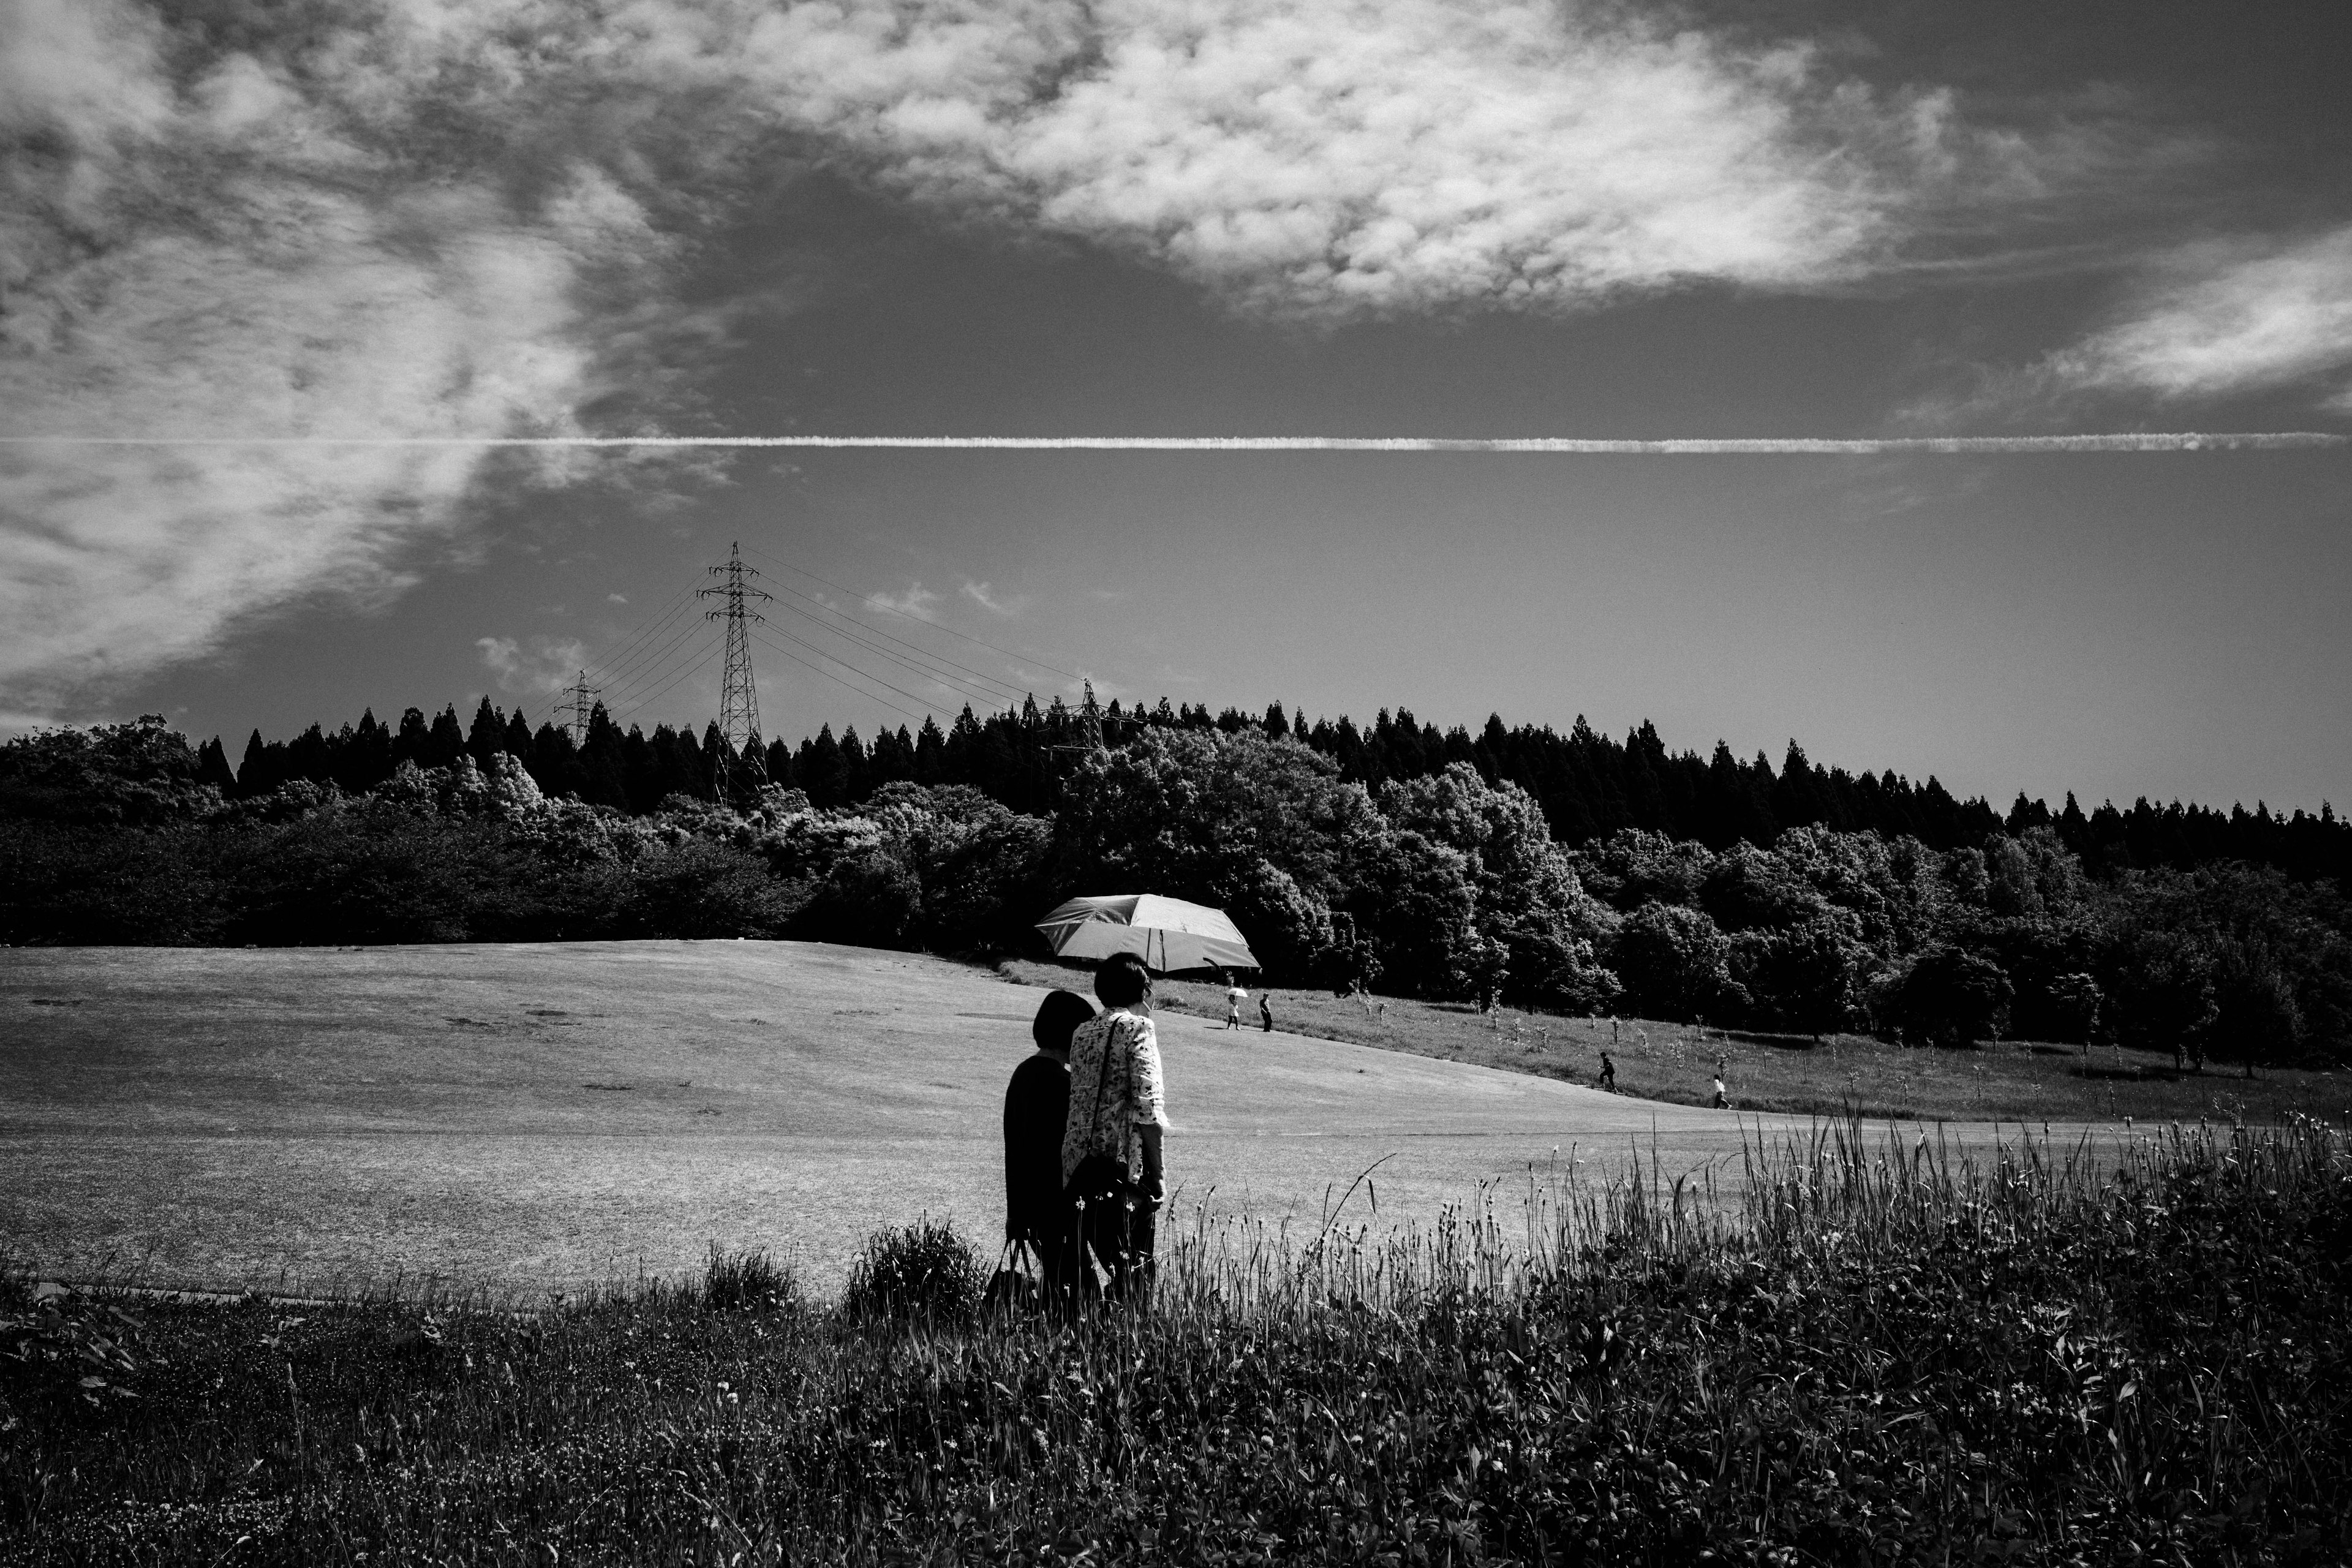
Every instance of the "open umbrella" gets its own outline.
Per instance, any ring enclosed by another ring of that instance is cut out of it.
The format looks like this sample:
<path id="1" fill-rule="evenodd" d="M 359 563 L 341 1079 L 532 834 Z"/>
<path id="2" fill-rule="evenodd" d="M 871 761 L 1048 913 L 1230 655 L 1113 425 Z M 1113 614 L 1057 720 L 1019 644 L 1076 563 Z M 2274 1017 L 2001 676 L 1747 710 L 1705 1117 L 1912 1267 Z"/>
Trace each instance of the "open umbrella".
<path id="1" fill-rule="evenodd" d="M 1233 921 L 1220 910 L 1161 896 L 1147 894 L 1073 899 L 1056 908 L 1036 925 L 1058 956 L 1098 960 L 1121 952 L 1138 953 L 1150 970 L 1161 973 L 1203 968 L 1259 968 L 1258 963 Z"/>

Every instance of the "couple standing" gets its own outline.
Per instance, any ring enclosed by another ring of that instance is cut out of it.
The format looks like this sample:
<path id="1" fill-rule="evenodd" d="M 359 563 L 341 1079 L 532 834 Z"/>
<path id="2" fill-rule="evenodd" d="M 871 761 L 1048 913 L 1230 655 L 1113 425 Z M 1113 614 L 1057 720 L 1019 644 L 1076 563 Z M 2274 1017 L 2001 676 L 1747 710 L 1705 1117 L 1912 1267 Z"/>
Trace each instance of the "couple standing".
<path id="1" fill-rule="evenodd" d="M 1104 1008 L 1099 1014 L 1076 993 L 1057 989 L 1045 996 L 1032 1025 L 1038 1052 L 1015 1070 L 1004 1104 L 1008 1240 L 1034 1250 L 1045 1287 L 1054 1297 L 1088 1299 L 1100 1288 L 1115 1300 L 1143 1297 L 1152 1280 L 1157 1215 L 1165 1194 L 1161 1140 L 1167 1124 L 1160 1056 L 1150 1012 L 1152 980 L 1139 956 L 1120 952 L 1101 963 L 1093 987 Z M 1097 1265 L 1108 1282 L 1097 1285 Z"/>

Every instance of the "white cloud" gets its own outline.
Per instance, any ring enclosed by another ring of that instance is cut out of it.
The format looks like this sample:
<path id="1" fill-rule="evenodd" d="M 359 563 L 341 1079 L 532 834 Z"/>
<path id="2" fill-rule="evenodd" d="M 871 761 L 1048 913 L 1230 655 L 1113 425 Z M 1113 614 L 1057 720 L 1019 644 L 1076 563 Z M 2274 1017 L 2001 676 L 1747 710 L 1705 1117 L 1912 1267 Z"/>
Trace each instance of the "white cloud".
<path id="1" fill-rule="evenodd" d="M 1000 616 L 1011 617 L 1019 615 L 1028 602 L 1025 597 L 1014 597 L 995 593 L 989 583 L 966 580 L 961 588 L 962 595 L 985 609 Z"/>
<path id="2" fill-rule="evenodd" d="M 2168 399 L 2203 399 L 2305 384 L 2332 384 L 2333 406 L 2352 413 L 2352 225 L 2294 243 L 2252 249 L 2243 244 L 2194 248 L 2174 257 L 2115 324 L 2050 359 L 2047 378 L 2064 388 L 2138 391 Z"/>
<path id="3" fill-rule="evenodd" d="M 535 638 L 528 648 L 514 637 L 483 637 L 476 641 L 485 665 L 494 673 L 501 691 L 545 696 L 565 690 L 578 672 L 590 663 L 584 645 L 574 639 Z"/>
<path id="4" fill-rule="evenodd" d="M 724 350 L 739 305 L 685 305 L 674 279 L 706 225 L 767 183 L 745 174 L 784 134 L 920 203 L 1118 247 L 1253 308 L 1303 318 L 1487 306 L 1563 310 L 1690 283 L 1813 289 L 1879 266 L 1933 194 L 2016 175 L 2016 149 L 1971 139 L 1940 93 L 1885 101 L 1826 76 L 1801 48 L 1751 48 L 1549 0 L 635 0 L 609 8 L 528 0 L 324 0 L 297 8 L 230 5 L 221 27 L 167 25 L 138 0 L 0 0 L 0 434 L 419 436 L 551 432 L 635 427 L 694 393 L 683 368 Z M 245 619 L 320 593 L 382 596 L 507 484 L 569 481 L 629 458 L 320 448 L 14 449 L 0 457 L 0 706 L 54 710 L 148 668 L 215 650 Z"/>
<path id="5" fill-rule="evenodd" d="M 606 595 L 607 602 L 621 605 L 626 605 L 628 601 L 625 595 L 615 593 Z"/>
<path id="6" fill-rule="evenodd" d="M 1465 0 L 1111 0 L 1096 5 L 802 5 L 764 16 L 750 31 L 744 68 L 782 119 L 855 146 L 879 177 L 929 200 L 995 207 L 1029 224 L 1122 244 L 1270 309 L 1320 314 L 1490 303 L 1570 306 L 1695 281 L 1803 288 L 1853 275 L 1895 236 L 1900 188 L 1967 180 L 1976 161 L 1942 94 L 1881 105 L 1853 86 L 1822 80 L 1800 49 L 1754 50 L 1550 2 L 1471 5 Z M 2001 145 L 2000 178 L 2015 178 L 2017 149 Z"/>
<path id="7" fill-rule="evenodd" d="M 429 71 L 406 80 L 334 26 L 212 58 L 121 0 L 3 0 L 0 18 L 0 432 L 11 435 L 413 437 L 578 430 L 575 413 L 662 331 L 657 319 L 596 306 L 662 261 L 668 245 L 636 199 L 593 163 L 555 159 L 521 198 L 489 167 L 440 166 L 403 148 L 440 85 Z M 53 710 L 153 667 L 212 651 L 244 618 L 320 592 L 380 599 L 409 581 L 402 561 L 456 526 L 487 482 L 577 479 L 583 467 L 464 452 L 338 447 L 70 448 L 29 446 L 0 452 L 0 689 L 10 704 Z"/>
<path id="8" fill-rule="evenodd" d="M 936 607 L 942 600 L 942 595 L 926 589 L 918 582 L 910 584 L 905 592 L 895 595 L 886 591 L 877 591 L 866 595 L 864 602 L 868 607 L 887 612 L 893 611 L 928 621 L 936 619 Z"/>

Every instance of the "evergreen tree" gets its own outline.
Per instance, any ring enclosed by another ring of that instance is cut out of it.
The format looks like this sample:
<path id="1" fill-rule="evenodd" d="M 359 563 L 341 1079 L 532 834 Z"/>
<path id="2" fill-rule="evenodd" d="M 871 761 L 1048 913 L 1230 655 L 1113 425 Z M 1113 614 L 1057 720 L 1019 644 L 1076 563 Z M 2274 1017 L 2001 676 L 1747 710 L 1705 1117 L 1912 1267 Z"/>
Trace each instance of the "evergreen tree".
<path id="1" fill-rule="evenodd" d="M 502 717 L 486 694 L 481 698 L 467 738 L 467 749 L 479 768 L 487 770 L 497 754 L 505 748 L 505 724 Z"/>
<path id="2" fill-rule="evenodd" d="M 196 783 L 218 787 L 226 795 L 235 794 L 236 780 L 228 764 L 221 740 L 216 736 L 200 747 L 197 755 Z"/>
<path id="3" fill-rule="evenodd" d="M 912 777 L 916 783 L 929 786 L 945 782 L 946 738 L 931 716 L 927 715 L 915 742 Z"/>
<path id="4" fill-rule="evenodd" d="M 846 725 L 839 744 L 843 800 L 846 805 L 862 801 L 870 791 L 867 752 L 854 726 Z"/>
<path id="5" fill-rule="evenodd" d="M 257 726 L 252 731 L 238 769 L 237 781 L 239 794 L 247 796 L 256 795 L 275 788 L 278 780 L 274 777 L 268 751 Z"/>
<path id="6" fill-rule="evenodd" d="M 420 763 L 425 768 L 440 768 L 453 764 L 466 750 L 466 737 L 453 705 L 447 705 L 434 720 Z"/>
<path id="7" fill-rule="evenodd" d="M 841 748 L 828 723 L 822 725 L 816 738 L 804 741 L 793 767 L 798 786 L 807 794 L 813 806 L 830 807 L 846 804 L 847 784 Z"/>
<path id="8" fill-rule="evenodd" d="M 503 750 L 527 763 L 534 752 L 534 735 L 520 705 L 508 721 L 503 737 Z"/>
<path id="9" fill-rule="evenodd" d="M 622 733 L 610 718 L 602 701 L 593 704 L 579 753 L 580 797 L 592 804 L 626 811 L 630 805 Z"/>
<path id="10" fill-rule="evenodd" d="M 428 722 L 420 709 L 411 705 L 404 710 L 395 734 L 391 742 L 390 753 L 392 763 L 396 768 L 401 762 L 411 762 L 421 767 L 430 766 L 425 757 L 429 748 L 430 731 Z"/>
<path id="11" fill-rule="evenodd" d="M 637 725 L 632 724 L 621 744 L 621 772 L 629 811 L 635 815 L 645 815 L 656 809 L 661 799 L 662 773 L 654 747 Z"/>

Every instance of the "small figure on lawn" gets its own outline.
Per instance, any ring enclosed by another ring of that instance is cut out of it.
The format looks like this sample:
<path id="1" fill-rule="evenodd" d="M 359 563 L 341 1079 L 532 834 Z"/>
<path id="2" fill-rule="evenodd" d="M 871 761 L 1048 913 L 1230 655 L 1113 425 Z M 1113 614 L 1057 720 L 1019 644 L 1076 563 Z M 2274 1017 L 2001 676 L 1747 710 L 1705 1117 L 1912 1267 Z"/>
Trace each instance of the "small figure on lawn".
<path id="1" fill-rule="evenodd" d="M 1605 1091 L 1614 1092 L 1616 1088 L 1614 1063 L 1609 1051 L 1605 1049 L 1601 1053 L 1601 1071 L 1597 1085 Z"/>
<path id="2" fill-rule="evenodd" d="M 1262 1032 L 1272 1032 L 1274 1028 L 1274 1021 L 1270 1007 L 1270 994 L 1262 993 L 1258 1000 L 1262 1024 Z"/>
<path id="3" fill-rule="evenodd" d="M 1224 1027 L 1228 1029 L 1238 1029 L 1241 1026 L 1241 1006 L 1247 999 L 1247 993 L 1241 985 L 1237 977 L 1229 976 L 1226 996 L 1228 1009 Z"/>
<path id="4" fill-rule="evenodd" d="M 1712 1109 L 1730 1109 L 1727 1088 L 1719 1068 L 1713 1079 L 1713 1095 Z"/>

